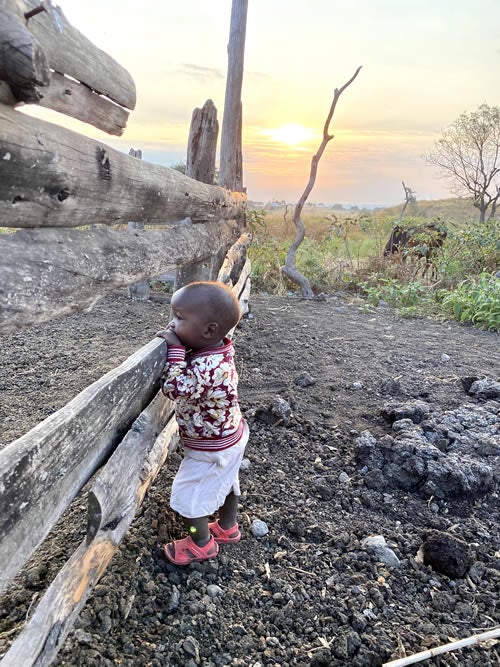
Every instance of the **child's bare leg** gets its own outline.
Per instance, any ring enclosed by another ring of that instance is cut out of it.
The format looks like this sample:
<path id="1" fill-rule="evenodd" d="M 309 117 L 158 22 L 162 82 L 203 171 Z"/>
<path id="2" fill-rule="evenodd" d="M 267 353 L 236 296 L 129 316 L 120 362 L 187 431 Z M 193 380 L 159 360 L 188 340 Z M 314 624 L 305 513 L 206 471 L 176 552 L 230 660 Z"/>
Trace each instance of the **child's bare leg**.
<path id="1" fill-rule="evenodd" d="M 208 543 L 211 537 L 208 526 L 208 517 L 193 518 L 187 518 L 183 517 L 184 524 L 189 534 L 197 546 L 202 547 Z"/>
<path id="2" fill-rule="evenodd" d="M 226 498 L 224 503 L 219 511 L 219 525 L 225 530 L 229 529 L 235 525 L 237 519 L 238 503 L 238 496 L 235 496 L 233 492 L 230 492 Z"/>

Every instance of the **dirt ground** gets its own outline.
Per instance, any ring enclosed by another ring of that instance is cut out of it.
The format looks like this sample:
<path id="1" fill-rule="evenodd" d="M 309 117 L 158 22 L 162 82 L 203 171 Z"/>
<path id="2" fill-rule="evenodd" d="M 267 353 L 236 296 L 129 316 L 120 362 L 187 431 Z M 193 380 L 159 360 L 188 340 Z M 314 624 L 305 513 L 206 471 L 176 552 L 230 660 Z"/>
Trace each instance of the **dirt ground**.
<path id="1" fill-rule="evenodd" d="M 174 452 L 155 481 L 129 533 L 74 626 L 55 664 L 62 666 L 267 665 L 373 665 L 482 632 L 498 625 L 499 557 L 498 492 L 500 401 L 497 384 L 500 368 L 499 336 L 454 323 L 401 319 L 388 309 L 364 310 L 361 304 L 337 295 L 322 302 L 261 296 L 252 296 L 250 317 L 242 322 L 235 337 L 240 377 L 240 402 L 252 429 L 242 476 L 241 543 L 222 547 L 218 559 L 180 569 L 166 562 L 160 546 L 182 530 L 168 508 L 169 487 L 180 459 Z M 150 302 L 136 304 L 119 291 L 97 303 L 90 312 L 34 327 L 1 339 L 0 412 L 2 446 L 23 434 L 153 337 L 169 316 L 167 298 L 158 292 Z M 3 598 L 0 610 L 0 654 L 5 652 L 51 579 L 85 535 L 85 496 L 78 499 Z M 423 665 L 500 665 L 500 645 L 490 642 L 419 663 Z"/>

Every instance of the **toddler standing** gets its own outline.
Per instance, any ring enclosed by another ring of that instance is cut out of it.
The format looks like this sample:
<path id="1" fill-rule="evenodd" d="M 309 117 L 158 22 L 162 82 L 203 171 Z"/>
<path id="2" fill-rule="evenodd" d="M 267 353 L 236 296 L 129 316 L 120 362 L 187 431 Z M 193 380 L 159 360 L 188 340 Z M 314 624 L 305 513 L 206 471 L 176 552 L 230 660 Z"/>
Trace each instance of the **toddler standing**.
<path id="1" fill-rule="evenodd" d="M 188 284 L 174 293 L 171 303 L 172 318 L 166 329 L 157 333 L 168 343 L 167 361 L 162 377 L 162 392 L 175 403 L 175 411 L 184 457 L 172 484 L 170 506 L 183 517 L 188 536 L 165 545 L 164 549 L 167 559 L 178 566 L 216 557 L 219 551 L 219 544 L 237 543 L 241 536 L 237 521 L 238 497 L 240 493 L 238 472 L 249 435 L 248 427 L 241 414 L 237 392 L 238 377 L 234 363 L 234 348 L 227 335 L 240 319 L 239 303 L 230 289 L 221 283 L 208 281 Z M 219 510 L 219 519 L 209 524 L 208 517 Z"/>

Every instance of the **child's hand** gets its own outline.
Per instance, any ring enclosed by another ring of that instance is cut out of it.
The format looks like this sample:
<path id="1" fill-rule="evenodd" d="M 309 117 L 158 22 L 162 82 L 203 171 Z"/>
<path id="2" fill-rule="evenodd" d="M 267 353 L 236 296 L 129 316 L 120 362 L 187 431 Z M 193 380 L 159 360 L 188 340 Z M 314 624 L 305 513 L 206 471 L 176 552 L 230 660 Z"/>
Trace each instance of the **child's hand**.
<path id="1" fill-rule="evenodd" d="M 183 344 L 171 328 L 167 328 L 156 333 L 156 336 L 162 338 L 166 341 L 168 345 L 182 346 Z"/>

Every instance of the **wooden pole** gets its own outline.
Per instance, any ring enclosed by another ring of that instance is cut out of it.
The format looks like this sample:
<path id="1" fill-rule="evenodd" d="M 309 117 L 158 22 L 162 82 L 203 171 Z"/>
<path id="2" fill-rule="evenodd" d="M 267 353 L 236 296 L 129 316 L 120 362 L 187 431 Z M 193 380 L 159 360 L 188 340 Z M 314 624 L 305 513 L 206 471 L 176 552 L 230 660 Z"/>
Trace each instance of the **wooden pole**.
<path id="1" fill-rule="evenodd" d="M 229 42 L 228 47 L 228 68 L 221 139 L 220 176 L 219 181 L 221 186 L 233 191 L 243 191 L 242 178 L 241 157 L 242 153 L 241 142 L 242 113 L 241 98 L 244 64 L 244 56 L 248 0 L 233 0 L 232 5 Z"/>

